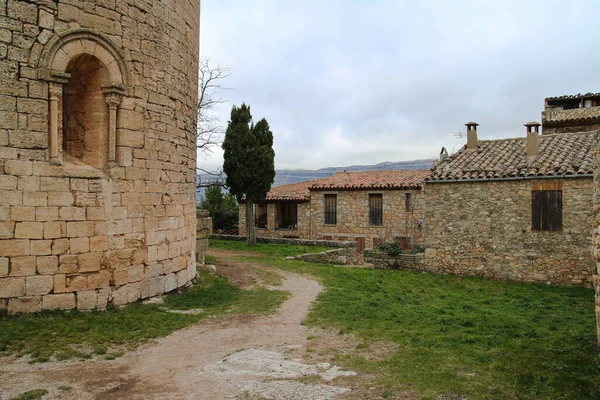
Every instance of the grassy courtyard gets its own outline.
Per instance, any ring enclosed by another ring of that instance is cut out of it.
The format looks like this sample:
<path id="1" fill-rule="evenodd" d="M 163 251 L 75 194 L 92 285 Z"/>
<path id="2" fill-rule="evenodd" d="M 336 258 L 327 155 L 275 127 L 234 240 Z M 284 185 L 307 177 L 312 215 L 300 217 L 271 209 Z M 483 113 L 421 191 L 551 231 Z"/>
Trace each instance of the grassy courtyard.
<path id="1" fill-rule="evenodd" d="M 248 261 L 295 272 L 311 274 L 320 279 L 326 289 L 318 298 L 306 323 L 326 328 L 334 326 L 342 333 L 355 334 L 362 342 L 358 347 L 367 348 L 377 342 L 392 343 L 398 349 L 382 360 L 368 361 L 360 352 L 340 355 L 336 361 L 348 368 L 375 376 L 384 396 L 391 397 L 409 391 L 425 398 L 459 398 L 464 395 L 471 399 L 585 399 L 600 398 L 600 356 L 597 348 L 594 314 L 594 295 L 592 289 L 530 285 L 471 277 L 462 277 L 402 271 L 347 268 L 280 259 L 286 252 L 286 247 L 275 245 L 262 245 L 249 251 L 241 243 L 212 241 L 211 246 L 217 248 L 239 247 Z"/>
<path id="2" fill-rule="evenodd" d="M 83 359 L 97 356 L 107 359 L 112 359 L 152 339 L 166 336 L 175 331 L 213 316 L 243 314 L 265 314 L 271 312 L 289 296 L 287 292 L 267 289 L 260 287 L 245 291 L 231 285 L 224 278 L 201 271 L 198 280 L 193 286 L 177 293 L 164 296 L 164 304 L 144 304 L 138 303 L 105 312 L 45 312 L 34 315 L 23 315 L 16 317 L 0 316 L 0 355 L 28 355 L 33 362 L 79 358 Z M 183 314 L 170 312 L 174 310 L 192 310 L 199 310 L 198 314 Z"/>

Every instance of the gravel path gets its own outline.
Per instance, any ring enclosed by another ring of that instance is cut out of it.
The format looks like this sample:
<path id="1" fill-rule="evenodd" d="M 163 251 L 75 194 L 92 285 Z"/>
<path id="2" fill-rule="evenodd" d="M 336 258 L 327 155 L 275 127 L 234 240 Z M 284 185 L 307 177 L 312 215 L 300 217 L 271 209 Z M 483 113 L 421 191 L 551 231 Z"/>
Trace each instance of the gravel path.
<path id="1" fill-rule="evenodd" d="M 113 361 L 98 360 L 79 362 L 56 362 L 31 365 L 21 360 L 15 360 L 7 363 L 5 358 L 0 367 L 0 399 L 5 400 L 31 389 L 45 389 L 50 392 L 43 399 L 217 399 L 240 398 L 289 399 L 328 399 L 349 389 L 322 384 L 307 385 L 290 379 L 308 375 L 318 375 L 326 382 L 339 375 L 353 375 L 326 364 L 309 365 L 297 360 L 284 360 L 286 350 L 304 347 L 309 332 L 301 323 L 308 313 L 310 305 L 322 289 L 318 282 L 300 275 L 287 273 L 281 289 L 291 292 L 291 296 L 274 315 L 263 317 L 227 317 L 201 322 L 194 326 L 181 330 Z"/>

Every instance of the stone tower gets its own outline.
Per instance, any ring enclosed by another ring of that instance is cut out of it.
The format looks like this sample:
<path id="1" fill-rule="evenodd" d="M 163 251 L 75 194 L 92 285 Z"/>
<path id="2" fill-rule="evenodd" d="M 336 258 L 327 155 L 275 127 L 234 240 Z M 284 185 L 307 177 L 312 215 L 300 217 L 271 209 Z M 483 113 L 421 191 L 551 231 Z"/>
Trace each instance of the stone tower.
<path id="1" fill-rule="evenodd" d="M 187 283 L 195 276 L 195 152 L 200 0 L 0 0 L 0 312 L 6 310 L 9 314 L 55 309 L 104 309 L 108 302 L 118 305 L 170 291 Z"/>

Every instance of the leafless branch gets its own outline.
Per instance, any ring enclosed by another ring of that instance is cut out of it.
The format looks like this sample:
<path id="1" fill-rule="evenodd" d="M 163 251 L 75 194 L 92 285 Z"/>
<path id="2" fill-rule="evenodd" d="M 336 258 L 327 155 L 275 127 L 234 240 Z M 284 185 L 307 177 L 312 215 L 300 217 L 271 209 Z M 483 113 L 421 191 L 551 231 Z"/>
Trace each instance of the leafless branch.
<path id="1" fill-rule="evenodd" d="M 205 153 L 210 153 L 213 147 L 220 144 L 222 141 L 223 129 L 218 118 L 214 115 L 215 109 L 218 105 L 226 102 L 218 92 L 222 90 L 231 90 L 231 88 L 221 85 L 222 80 L 232 75 L 231 69 L 219 66 L 214 67 L 210 65 L 210 59 L 200 61 L 199 82 L 199 97 L 197 105 L 198 113 L 197 149 Z"/>
<path id="2" fill-rule="evenodd" d="M 208 187 L 217 185 L 225 188 L 225 179 L 222 170 L 211 171 L 203 169 L 204 168 L 197 167 L 197 175 L 200 179 L 200 182 L 197 183 L 197 187 Z"/>

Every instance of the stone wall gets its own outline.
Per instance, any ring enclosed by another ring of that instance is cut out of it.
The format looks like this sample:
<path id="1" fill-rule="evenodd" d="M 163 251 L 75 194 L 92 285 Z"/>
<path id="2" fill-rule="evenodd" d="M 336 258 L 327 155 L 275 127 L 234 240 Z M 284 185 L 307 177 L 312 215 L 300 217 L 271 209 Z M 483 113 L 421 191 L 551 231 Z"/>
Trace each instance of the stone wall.
<path id="1" fill-rule="evenodd" d="M 355 240 L 359 238 L 365 238 L 367 248 L 373 248 L 374 239 L 381 241 L 392 241 L 398 237 L 410 237 L 412 231 L 414 244 L 422 243 L 423 235 L 418 223 L 424 220 L 424 196 L 420 190 L 405 191 L 399 190 L 365 191 L 335 191 L 329 192 L 311 191 L 311 238 L 329 238 L 341 240 Z M 369 226 L 369 202 L 368 193 L 383 193 L 383 224 L 379 226 Z M 337 225 L 324 225 L 324 194 L 337 193 Z M 405 209 L 405 193 L 410 193 L 413 206 L 408 213 Z"/>
<path id="2" fill-rule="evenodd" d="M 600 107 L 588 107 L 590 108 L 563 109 L 549 109 L 542 112 L 542 122 L 543 134 L 566 133 L 592 131 L 600 129 L 600 123 L 590 124 L 573 123 L 573 121 L 596 117 L 600 117 Z"/>
<path id="3" fill-rule="evenodd" d="M 593 183 L 591 178 L 573 178 L 561 180 L 546 179 L 463 183 L 430 183 L 426 185 L 426 236 L 425 269 L 431 271 L 468 275 L 483 275 L 489 277 L 529 282 L 534 281 L 570 285 L 592 286 L 594 263 L 591 256 L 593 211 L 592 206 Z M 531 189 L 556 189 L 562 187 L 563 231 L 535 231 L 531 229 Z"/>
<path id="4" fill-rule="evenodd" d="M 172 290 L 187 283 L 195 274 L 195 146 L 199 21 L 199 0 L 172 0 L 165 2 L 98 0 L 74 1 L 48 1 L 0 0 L 0 198 L 0 309 L 12 314 L 57 309 L 104 309 L 109 302 L 118 305 Z"/>
<path id="5" fill-rule="evenodd" d="M 594 164 L 595 162 L 594 175 L 593 202 L 593 257 L 595 265 L 594 287 L 595 289 L 595 311 L 597 324 L 598 344 L 600 347 L 600 133 L 595 134 L 594 151 Z"/>
<path id="6" fill-rule="evenodd" d="M 208 241 L 213 232 L 213 228 L 212 219 L 209 214 L 208 210 L 199 209 L 196 213 L 196 263 L 201 265 L 205 265 L 205 254 L 208 248 Z"/>
<path id="7" fill-rule="evenodd" d="M 297 256 L 287 257 L 289 259 L 295 259 L 309 262 L 334 264 L 351 265 L 359 265 L 363 263 L 363 259 L 362 252 L 357 251 L 357 247 L 346 247 L 344 248 L 334 249 L 323 252 L 302 254 Z"/>
<path id="8" fill-rule="evenodd" d="M 295 238 L 310 239 L 310 203 L 308 202 L 297 203 L 297 221 L 298 219 L 297 229 L 280 229 L 276 228 L 277 203 L 267 203 L 267 228 L 256 228 L 256 236 L 259 237 L 286 238 Z M 239 203 L 239 223 L 238 227 L 240 235 L 246 236 L 246 219 L 245 215 L 246 207 L 246 203 Z"/>
<path id="9" fill-rule="evenodd" d="M 372 249 L 364 251 L 364 262 L 372 264 L 378 268 L 382 268 L 401 269 L 421 271 L 424 270 L 424 253 L 410 254 L 402 254 L 395 256 L 390 256 L 384 251 Z"/>

